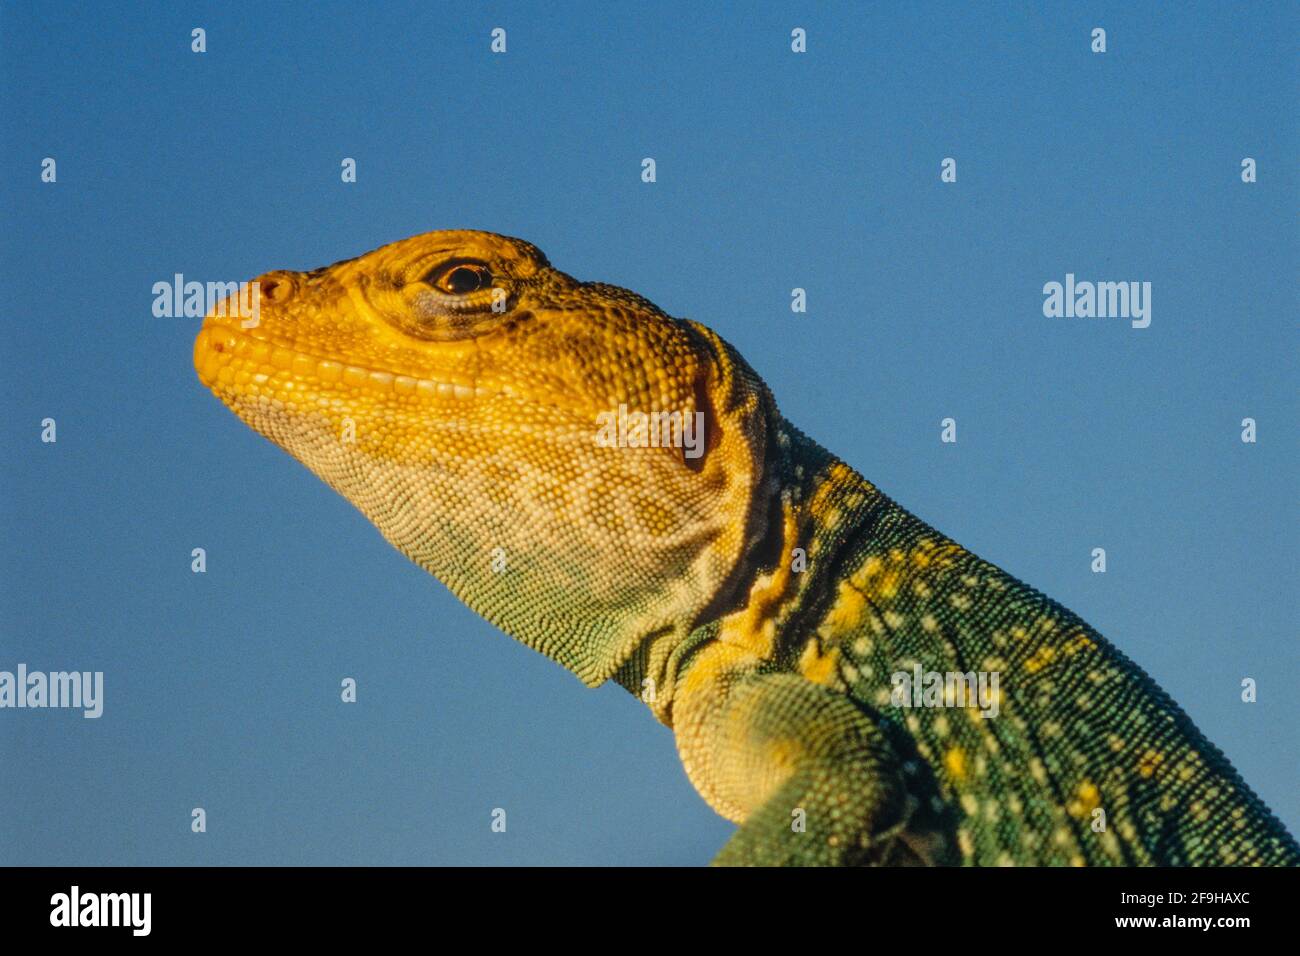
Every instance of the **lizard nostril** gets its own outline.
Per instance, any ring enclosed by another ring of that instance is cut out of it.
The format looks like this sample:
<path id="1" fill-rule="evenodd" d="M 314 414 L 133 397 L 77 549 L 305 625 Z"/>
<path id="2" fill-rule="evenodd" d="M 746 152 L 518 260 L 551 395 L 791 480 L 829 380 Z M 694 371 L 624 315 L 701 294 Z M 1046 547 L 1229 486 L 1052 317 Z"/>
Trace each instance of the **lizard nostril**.
<path id="1" fill-rule="evenodd" d="M 258 281 L 261 296 L 272 302 L 282 301 L 288 298 L 293 292 L 294 284 L 288 273 L 276 272 L 264 275 Z"/>

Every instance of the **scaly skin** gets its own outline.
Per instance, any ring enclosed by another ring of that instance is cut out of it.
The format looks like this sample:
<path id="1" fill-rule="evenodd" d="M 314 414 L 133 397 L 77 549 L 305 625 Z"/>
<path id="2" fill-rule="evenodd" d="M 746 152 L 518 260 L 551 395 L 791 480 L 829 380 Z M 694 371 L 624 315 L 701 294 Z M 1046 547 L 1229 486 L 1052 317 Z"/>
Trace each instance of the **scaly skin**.
<path id="1" fill-rule="evenodd" d="M 717 335 L 617 287 L 574 281 L 526 242 L 481 232 L 447 231 L 417 236 L 310 273 L 276 271 L 261 277 L 260 324 L 249 328 L 213 312 L 197 338 L 193 357 L 201 380 L 246 423 L 287 450 L 364 512 L 386 538 L 485 618 L 594 686 L 613 678 L 640 696 L 674 733 L 689 777 L 712 807 L 741 826 L 715 862 L 771 864 L 1297 864 L 1300 848 L 1215 749 L 1145 674 L 1073 614 L 928 527 L 784 421 L 758 375 Z M 891 677 L 918 664 L 930 671 L 1000 674 L 997 716 L 983 717 L 975 706 L 898 707 L 891 702 Z M 698 458 L 677 447 L 610 447 L 597 441 L 601 413 L 703 413 L 705 444 Z"/>

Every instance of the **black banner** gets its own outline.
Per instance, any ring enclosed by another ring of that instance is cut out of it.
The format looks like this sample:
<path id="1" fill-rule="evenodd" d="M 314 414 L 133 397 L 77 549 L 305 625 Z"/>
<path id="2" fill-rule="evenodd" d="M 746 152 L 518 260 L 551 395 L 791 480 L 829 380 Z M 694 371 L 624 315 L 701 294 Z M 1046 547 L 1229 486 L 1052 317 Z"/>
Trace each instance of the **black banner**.
<path id="1" fill-rule="evenodd" d="M 930 870 L 786 871 L 382 868 L 364 869 L 33 868 L 0 870 L 0 921 L 7 940 L 74 935 L 80 945 L 111 939 L 215 942 L 273 939 L 328 942 L 381 940 L 395 933 L 442 933 L 450 924 L 487 938 L 518 933 L 552 940 L 569 933 L 588 939 L 599 933 L 644 934 L 649 942 L 677 932 L 680 920 L 711 922 L 726 939 L 764 935 L 775 923 L 816 928 L 820 939 L 835 925 L 852 935 L 876 927 L 926 940 L 982 944 L 990 933 L 1044 931 L 1057 937 L 1106 935 L 1178 940 L 1197 935 L 1225 943 L 1261 929 L 1275 933 L 1293 926 L 1296 870 L 1117 869 L 1113 870 Z"/>

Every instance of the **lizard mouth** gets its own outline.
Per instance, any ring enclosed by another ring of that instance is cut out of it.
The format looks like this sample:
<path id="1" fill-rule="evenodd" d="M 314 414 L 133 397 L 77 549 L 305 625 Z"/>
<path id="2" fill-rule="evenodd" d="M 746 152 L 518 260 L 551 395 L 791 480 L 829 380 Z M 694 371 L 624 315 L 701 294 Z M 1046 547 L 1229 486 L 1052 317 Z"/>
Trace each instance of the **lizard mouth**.
<path id="1" fill-rule="evenodd" d="M 487 398 L 510 391 L 507 387 L 461 379 L 444 380 L 399 374 L 320 357 L 258 337 L 229 323 L 210 318 L 205 321 L 194 342 L 193 359 L 200 381 L 215 392 L 283 397 L 278 393 L 331 390 L 353 392 L 361 388 L 375 395 L 409 396 L 417 399 L 458 402 Z"/>

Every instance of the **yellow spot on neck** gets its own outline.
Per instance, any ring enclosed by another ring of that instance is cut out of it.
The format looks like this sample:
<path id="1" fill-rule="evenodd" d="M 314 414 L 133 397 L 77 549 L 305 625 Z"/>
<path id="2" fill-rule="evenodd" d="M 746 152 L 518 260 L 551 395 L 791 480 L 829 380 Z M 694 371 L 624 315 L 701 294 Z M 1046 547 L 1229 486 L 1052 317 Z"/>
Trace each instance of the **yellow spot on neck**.
<path id="1" fill-rule="evenodd" d="M 824 654 L 820 649 L 818 641 L 814 639 L 809 641 L 799 661 L 799 671 L 809 681 L 822 685 L 829 685 L 837 673 L 837 664 L 839 660 L 839 648 L 832 648 Z"/>
<path id="2" fill-rule="evenodd" d="M 829 634 L 836 634 L 854 630 L 860 625 L 867 598 L 847 581 L 841 581 L 838 586 L 838 592 L 836 602 L 829 611 L 824 621 L 824 626 Z"/>
<path id="3" fill-rule="evenodd" d="M 943 757 L 943 765 L 950 778 L 957 783 L 961 783 L 967 780 L 967 768 L 965 751 L 960 747 L 953 747 L 946 751 Z"/>
<path id="4" fill-rule="evenodd" d="M 1067 804 L 1067 811 L 1077 819 L 1086 819 L 1101 803 L 1101 797 L 1099 789 L 1092 781 L 1085 779 L 1077 786 L 1073 799 Z"/>
<path id="5" fill-rule="evenodd" d="M 1056 657 L 1056 652 L 1055 648 L 1049 645 L 1041 645 L 1033 656 L 1028 659 L 1025 663 L 1025 667 L 1031 674 L 1039 672 L 1048 666 Z"/>
<path id="6" fill-rule="evenodd" d="M 1138 764 L 1138 772 L 1141 777 L 1148 778 L 1154 776 L 1157 771 L 1164 762 L 1165 756 L 1162 752 L 1152 749 L 1148 749 L 1143 755 Z"/>

